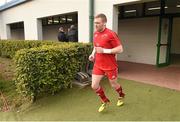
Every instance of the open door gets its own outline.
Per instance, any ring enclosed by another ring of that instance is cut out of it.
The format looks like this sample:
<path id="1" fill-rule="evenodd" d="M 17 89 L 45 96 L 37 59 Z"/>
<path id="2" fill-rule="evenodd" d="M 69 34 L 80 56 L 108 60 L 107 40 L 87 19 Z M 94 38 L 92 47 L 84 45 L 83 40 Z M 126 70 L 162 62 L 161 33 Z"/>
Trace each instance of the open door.
<path id="1" fill-rule="evenodd" d="M 165 66 L 169 65 L 170 63 L 170 46 L 171 48 L 170 44 L 172 35 L 172 26 L 173 18 L 171 17 L 160 17 L 159 24 L 159 33 L 158 37 L 157 52 L 157 60 L 156 64 L 158 67 Z"/>

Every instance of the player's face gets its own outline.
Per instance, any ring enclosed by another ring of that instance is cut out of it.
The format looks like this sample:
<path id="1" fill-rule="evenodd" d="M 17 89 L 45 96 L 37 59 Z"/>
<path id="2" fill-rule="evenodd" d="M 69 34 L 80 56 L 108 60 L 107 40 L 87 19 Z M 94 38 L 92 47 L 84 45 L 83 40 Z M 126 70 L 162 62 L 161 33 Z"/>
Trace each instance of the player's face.
<path id="1" fill-rule="evenodd" d="M 105 23 L 103 22 L 101 18 L 95 18 L 94 21 L 96 31 L 100 31 L 99 32 L 103 31 L 105 27 Z"/>

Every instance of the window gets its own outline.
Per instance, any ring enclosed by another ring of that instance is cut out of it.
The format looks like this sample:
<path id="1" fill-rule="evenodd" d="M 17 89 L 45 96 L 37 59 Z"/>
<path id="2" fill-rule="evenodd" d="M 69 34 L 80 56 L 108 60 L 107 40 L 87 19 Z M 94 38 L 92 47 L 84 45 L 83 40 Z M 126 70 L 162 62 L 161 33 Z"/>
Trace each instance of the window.
<path id="1" fill-rule="evenodd" d="M 20 29 L 24 28 L 24 23 L 23 22 L 20 22 L 16 23 L 10 24 L 10 28 L 13 29 Z"/>
<path id="2" fill-rule="evenodd" d="M 47 18 L 43 18 L 42 21 L 42 25 L 47 25 L 48 21 Z"/>
<path id="3" fill-rule="evenodd" d="M 143 15 L 143 5 L 145 4 L 135 4 L 131 5 L 121 6 L 119 8 L 119 12 L 120 18 L 131 18 L 142 17 Z"/>
<path id="4" fill-rule="evenodd" d="M 53 18 L 53 23 L 55 24 L 59 24 L 59 17 L 58 16 Z"/>
<path id="5" fill-rule="evenodd" d="M 66 23 L 66 16 L 60 16 L 60 23 Z"/>
<path id="6" fill-rule="evenodd" d="M 67 21 L 68 23 L 72 23 L 73 21 L 73 17 L 71 16 L 67 16 Z"/>
<path id="7" fill-rule="evenodd" d="M 67 22 L 70 23 L 76 23 L 77 21 L 77 15 L 75 14 L 71 14 L 73 15 L 68 15 L 67 18 Z"/>
<path id="8" fill-rule="evenodd" d="M 49 17 L 48 20 L 48 24 L 47 22 L 48 25 L 53 24 L 53 17 Z"/>
<path id="9" fill-rule="evenodd" d="M 180 0 L 166 0 L 165 2 L 166 10 L 165 8 L 165 13 L 167 14 L 174 13 L 172 14 L 176 13 L 180 13 Z"/>
<path id="10" fill-rule="evenodd" d="M 75 24 L 77 23 L 77 14 L 71 14 L 67 15 L 63 15 L 50 17 L 44 18 L 42 18 L 42 24 L 43 26 L 50 25 L 62 24 L 66 24 L 70 23 Z"/>
<path id="11" fill-rule="evenodd" d="M 142 4 L 136 4 L 132 5 L 124 6 L 123 14 L 125 14 L 122 16 L 127 17 L 137 17 L 142 16 L 142 11 L 143 13 L 142 8 Z"/>
<path id="12" fill-rule="evenodd" d="M 146 3 L 145 8 L 145 15 L 148 15 L 146 16 L 151 15 L 160 15 L 160 8 L 161 4 L 160 6 L 160 1 L 154 1 L 156 2 L 152 2 Z"/>
<path id="13" fill-rule="evenodd" d="M 133 18 L 142 17 L 155 16 L 159 16 L 161 11 L 161 1 L 159 0 L 157 1 L 156 1 L 141 3 L 137 4 L 129 5 L 120 6 L 119 9 L 119 18 Z M 180 0 L 166 0 L 162 1 L 165 2 L 164 9 L 164 14 L 167 15 L 175 15 L 180 14 Z"/>

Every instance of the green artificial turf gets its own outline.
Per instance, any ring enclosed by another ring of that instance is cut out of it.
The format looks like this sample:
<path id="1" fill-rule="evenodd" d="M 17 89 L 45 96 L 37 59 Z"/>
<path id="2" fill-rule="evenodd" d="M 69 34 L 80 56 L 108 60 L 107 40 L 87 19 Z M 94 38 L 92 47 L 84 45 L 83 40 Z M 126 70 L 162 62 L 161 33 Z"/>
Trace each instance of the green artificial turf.
<path id="1" fill-rule="evenodd" d="M 103 80 L 102 84 L 105 89 L 105 91 L 111 102 L 106 111 L 102 113 L 98 113 L 97 111 L 100 104 L 100 100 L 99 99 L 89 86 L 84 88 L 73 87 L 72 89 L 66 89 L 55 95 L 46 97 L 40 99 L 30 107 L 24 111 L 18 112 L 12 112 L 0 113 L 0 120 L 29 120 L 33 121 L 35 120 L 39 121 L 42 120 L 61 121 L 65 120 L 72 121 L 76 120 L 77 121 L 123 121 L 128 120 L 135 121 L 133 120 L 151 121 L 155 120 L 158 121 L 167 120 L 171 121 L 176 120 L 180 120 L 180 92 L 178 91 L 172 90 L 151 85 L 144 84 L 133 81 L 123 79 L 118 81 L 123 87 L 126 94 L 124 106 L 120 107 L 116 107 L 117 96 L 116 92 L 111 88 L 107 80 Z"/>

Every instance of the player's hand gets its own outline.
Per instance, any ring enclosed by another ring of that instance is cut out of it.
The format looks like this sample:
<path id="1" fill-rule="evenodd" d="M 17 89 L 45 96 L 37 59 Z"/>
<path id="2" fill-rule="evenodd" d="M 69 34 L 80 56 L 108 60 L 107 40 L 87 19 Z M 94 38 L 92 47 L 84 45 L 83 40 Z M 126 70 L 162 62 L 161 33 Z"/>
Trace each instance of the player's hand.
<path id="1" fill-rule="evenodd" d="M 101 47 L 95 47 L 96 54 L 97 53 L 104 53 L 103 50 L 103 48 Z"/>
<path id="2" fill-rule="evenodd" d="M 95 57 L 92 53 L 89 57 L 89 61 L 92 61 L 93 62 L 95 58 Z"/>

